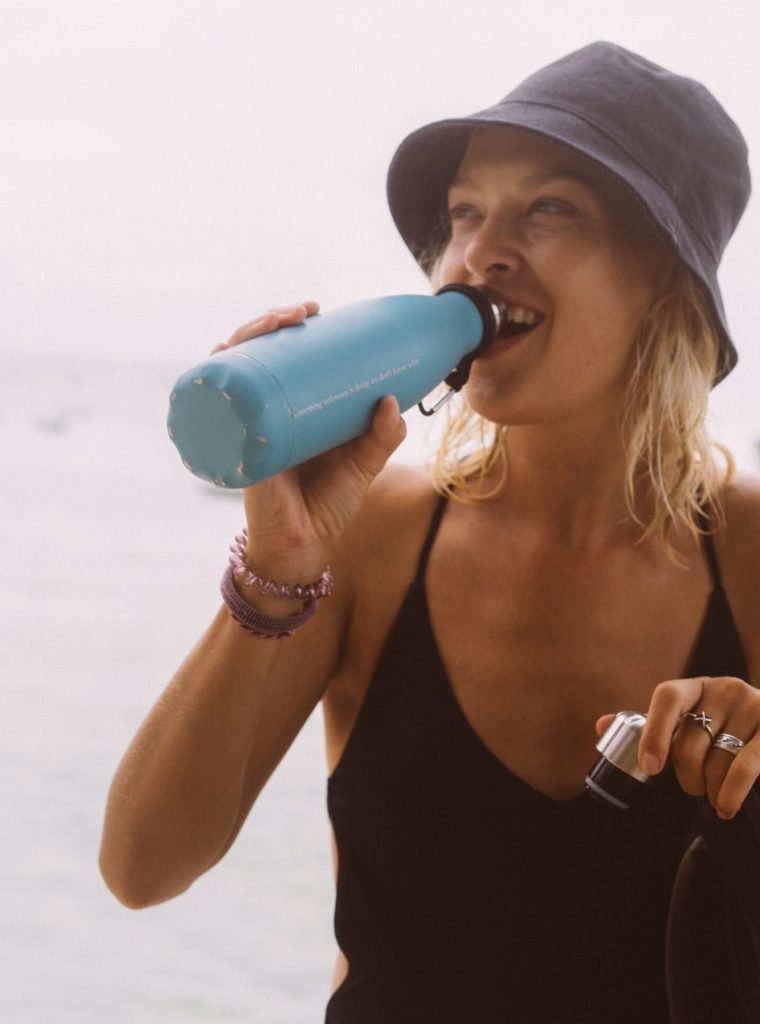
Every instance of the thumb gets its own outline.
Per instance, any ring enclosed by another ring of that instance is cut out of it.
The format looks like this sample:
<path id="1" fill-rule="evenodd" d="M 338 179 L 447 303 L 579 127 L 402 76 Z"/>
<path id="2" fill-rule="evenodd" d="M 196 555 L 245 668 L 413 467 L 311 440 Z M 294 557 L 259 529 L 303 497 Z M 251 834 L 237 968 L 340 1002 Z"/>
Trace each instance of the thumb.
<path id="1" fill-rule="evenodd" d="M 406 435 L 406 425 L 401 415 L 398 401 L 394 395 L 386 395 L 379 401 L 374 415 L 370 433 L 378 443 L 389 448 L 391 453 L 401 444 Z"/>
<path id="2" fill-rule="evenodd" d="M 367 475 L 372 478 L 380 472 L 389 458 L 406 437 L 406 424 L 401 416 L 398 402 L 395 396 L 387 395 L 380 400 L 374 414 L 370 430 L 354 442 L 356 461 Z"/>
<path id="3" fill-rule="evenodd" d="M 615 714 L 607 714 L 600 717 L 597 721 L 595 726 L 597 735 L 600 736 L 605 732 L 615 717 Z"/>

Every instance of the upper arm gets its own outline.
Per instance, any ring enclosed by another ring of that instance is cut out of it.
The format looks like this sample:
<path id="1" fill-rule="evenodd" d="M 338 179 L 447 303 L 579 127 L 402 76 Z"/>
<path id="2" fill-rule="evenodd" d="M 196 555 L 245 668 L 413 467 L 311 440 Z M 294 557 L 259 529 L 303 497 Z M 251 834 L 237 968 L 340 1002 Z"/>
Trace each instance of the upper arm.
<path id="1" fill-rule="evenodd" d="M 725 526 L 720 535 L 718 547 L 724 585 L 747 660 L 751 683 L 760 687 L 760 478 L 743 474 L 725 492 Z"/>

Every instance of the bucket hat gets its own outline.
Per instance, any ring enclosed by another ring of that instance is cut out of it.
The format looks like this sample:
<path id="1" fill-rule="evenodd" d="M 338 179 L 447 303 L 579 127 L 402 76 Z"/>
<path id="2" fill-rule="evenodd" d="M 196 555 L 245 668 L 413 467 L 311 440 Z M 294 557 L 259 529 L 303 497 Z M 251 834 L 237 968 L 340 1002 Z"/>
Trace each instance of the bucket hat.
<path id="1" fill-rule="evenodd" d="M 531 75 L 494 106 L 468 116 L 439 121 L 418 129 L 406 138 L 395 153 L 388 172 L 387 191 L 392 216 L 405 243 L 420 262 L 441 221 L 448 187 L 456 172 L 473 128 L 485 126 L 509 126 L 527 129 L 574 149 L 612 173 L 632 191 L 683 261 L 700 282 L 709 301 L 722 346 L 723 357 L 716 384 L 737 364 L 737 354 L 729 332 L 717 275 L 719 261 L 749 199 L 750 187 L 747 147 L 741 132 L 710 92 L 697 81 L 671 72 L 615 44 L 599 41 L 577 50 Z"/>

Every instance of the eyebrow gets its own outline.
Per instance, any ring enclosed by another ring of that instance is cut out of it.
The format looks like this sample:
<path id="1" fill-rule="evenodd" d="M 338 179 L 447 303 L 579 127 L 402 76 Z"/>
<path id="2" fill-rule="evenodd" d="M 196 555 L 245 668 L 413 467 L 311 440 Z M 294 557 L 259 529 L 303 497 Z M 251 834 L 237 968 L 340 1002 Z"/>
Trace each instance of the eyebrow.
<path id="1" fill-rule="evenodd" d="M 568 180 L 582 185 L 593 190 L 598 190 L 603 187 L 602 182 L 589 175 L 575 169 L 567 168 L 558 168 L 553 170 L 530 175 L 520 183 L 531 187 L 542 187 L 559 180 Z M 461 187 L 477 188 L 477 183 L 469 177 L 456 175 L 451 182 L 448 188 Z"/>
<path id="2" fill-rule="evenodd" d="M 558 168 L 555 170 L 530 176 L 524 181 L 530 185 L 538 185 L 542 186 L 558 180 L 568 180 L 582 185 L 588 188 L 597 189 L 601 187 L 601 182 L 591 175 L 579 170 L 567 168 Z"/>

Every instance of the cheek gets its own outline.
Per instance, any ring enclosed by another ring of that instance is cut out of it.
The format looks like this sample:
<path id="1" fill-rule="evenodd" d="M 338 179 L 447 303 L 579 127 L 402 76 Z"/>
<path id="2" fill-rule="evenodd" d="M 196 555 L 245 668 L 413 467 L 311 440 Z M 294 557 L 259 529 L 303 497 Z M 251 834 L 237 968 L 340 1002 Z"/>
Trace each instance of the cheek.
<path id="1" fill-rule="evenodd" d="M 432 275 L 432 282 L 436 288 L 455 281 L 461 276 L 463 268 L 463 261 L 461 247 L 452 239 L 446 246 L 437 262 Z"/>
<path id="2" fill-rule="evenodd" d="M 640 266 L 629 266 L 620 281 L 619 287 L 611 289 L 611 302 L 617 305 L 621 335 L 632 339 L 636 335 L 652 306 L 658 290 L 658 283 L 650 273 L 642 273 Z"/>
<path id="3" fill-rule="evenodd" d="M 576 325 L 584 324 L 586 329 L 592 328 L 592 335 L 601 342 L 606 337 L 610 343 L 615 342 L 615 347 L 628 347 L 653 302 L 657 289 L 657 279 L 654 272 L 642 266 L 640 262 L 620 258 L 618 254 L 611 252 L 593 265 L 576 266 L 576 274 L 568 274 L 567 285 L 570 297 L 569 316 Z"/>
<path id="4" fill-rule="evenodd" d="M 671 253 L 662 242 L 634 237 L 630 239 L 614 239 L 609 248 L 609 276 L 611 293 L 618 296 L 621 310 L 625 309 L 630 323 L 637 328 L 651 307 L 662 283 L 668 277 L 672 261 Z"/>

